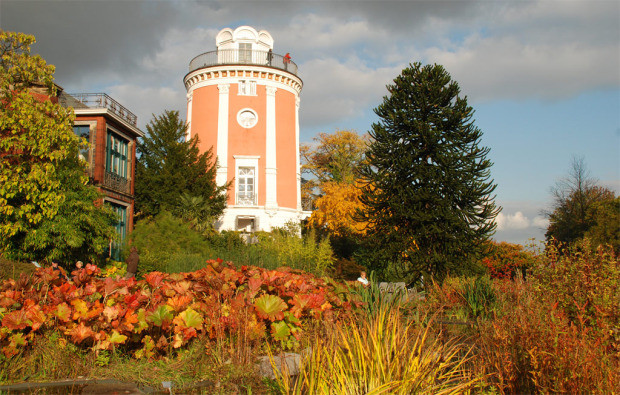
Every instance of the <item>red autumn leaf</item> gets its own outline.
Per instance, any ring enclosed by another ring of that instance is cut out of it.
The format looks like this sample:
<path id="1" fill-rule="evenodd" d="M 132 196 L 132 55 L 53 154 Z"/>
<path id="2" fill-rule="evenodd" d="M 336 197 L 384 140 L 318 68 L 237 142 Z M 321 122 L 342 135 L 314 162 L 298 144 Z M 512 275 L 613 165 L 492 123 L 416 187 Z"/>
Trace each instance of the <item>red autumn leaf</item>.
<path id="1" fill-rule="evenodd" d="M 96 266 L 90 263 L 88 263 L 85 268 L 86 273 L 90 275 L 95 275 L 100 273 L 100 269 Z"/>
<path id="2" fill-rule="evenodd" d="M 47 318 L 45 314 L 41 309 L 40 305 L 38 304 L 29 303 L 26 309 L 26 316 L 29 321 L 33 331 L 38 330 L 40 326 L 44 323 Z"/>
<path id="3" fill-rule="evenodd" d="M 26 345 L 27 343 L 22 333 L 17 333 L 9 337 L 10 341 L 9 345 L 2 348 L 2 351 L 6 357 L 6 358 L 10 358 L 15 355 L 18 354 L 22 347 Z"/>
<path id="4" fill-rule="evenodd" d="M 190 339 L 194 337 L 197 337 L 197 333 L 196 329 L 192 327 L 193 328 L 184 328 L 181 332 L 185 341 Z"/>
<path id="5" fill-rule="evenodd" d="M 75 344 L 79 344 L 83 341 L 90 338 L 94 338 L 95 332 L 91 328 L 87 326 L 82 322 L 81 322 L 70 330 L 66 333 L 71 336 L 72 340 Z"/>
<path id="6" fill-rule="evenodd" d="M 248 286 L 251 294 L 250 297 L 252 297 L 256 295 L 263 283 L 262 279 L 253 277 L 248 280 Z"/>
<path id="7" fill-rule="evenodd" d="M 2 326 L 3 326 L 11 330 L 20 330 L 25 328 L 31 324 L 27 317 L 25 309 L 21 309 L 19 310 L 13 311 L 5 315 L 2 320 Z"/>
<path id="8" fill-rule="evenodd" d="M 180 311 L 184 309 L 192 300 L 193 299 L 189 296 L 185 295 L 178 295 L 168 299 L 166 303 L 167 304 L 172 307 L 175 311 Z"/>
<path id="9" fill-rule="evenodd" d="M 185 294 L 190 290 L 192 285 L 190 281 L 183 280 L 178 282 L 171 285 L 172 289 L 178 294 L 184 295 Z"/>
<path id="10" fill-rule="evenodd" d="M 132 309 L 137 309 L 143 301 L 149 299 L 147 295 L 146 295 L 140 290 L 137 291 L 131 294 L 129 294 L 124 297 L 124 301 L 126 305 L 127 308 Z"/>
<path id="11" fill-rule="evenodd" d="M 99 316 L 102 312 L 104 307 L 99 300 L 97 300 L 92 304 L 90 305 L 88 314 L 87 319 L 91 319 Z"/>
<path id="12" fill-rule="evenodd" d="M 164 278 L 165 277 L 163 273 L 159 272 L 152 272 L 147 274 L 144 278 L 147 283 L 153 288 L 157 288 L 157 287 L 161 286 L 162 282 Z"/>
<path id="13" fill-rule="evenodd" d="M 106 306 L 103 310 L 103 314 L 106 318 L 108 322 L 110 322 L 116 319 L 122 312 L 123 308 L 118 304 L 111 306 Z"/>
<path id="14" fill-rule="evenodd" d="M 127 294 L 128 292 L 127 288 L 124 282 L 115 280 L 111 277 L 107 277 L 104 281 L 104 286 L 103 291 L 106 296 L 111 295 L 115 293 L 122 294 Z"/>
<path id="15" fill-rule="evenodd" d="M 165 336 L 161 335 L 156 345 L 156 346 L 158 349 L 162 349 L 162 350 L 167 348 L 169 344 Z"/>
<path id="16" fill-rule="evenodd" d="M 22 295 L 20 291 L 12 290 L 13 289 L 9 289 L 0 293 L 0 307 L 9 307 L 17 303 L 21 300 Z"/>
<path id="17" fill-rule="evenodd" d="M 121 329 L 129 332 L 133 331 L 135 324 L 139 323 L 139 318 L 135 311 L 131 309 L 128 309 L 121 323 Z"/>
<path id="18" fill-rule="evenodd" d="M 86 296 L 92 295 L 97 292 L 97 287 L 95 284 L 89 283 L 85 285 L 83 289 L 84 289 L 84 295 L 88 295 Z"/>

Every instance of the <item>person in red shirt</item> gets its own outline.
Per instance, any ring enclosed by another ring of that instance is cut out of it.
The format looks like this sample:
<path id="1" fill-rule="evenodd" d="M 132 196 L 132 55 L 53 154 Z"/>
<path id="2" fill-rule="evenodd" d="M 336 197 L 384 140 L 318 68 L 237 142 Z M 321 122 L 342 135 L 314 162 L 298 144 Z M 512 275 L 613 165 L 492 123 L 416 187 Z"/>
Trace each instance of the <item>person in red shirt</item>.
<path id="1" fill-rule="evenodd" d="M 283 57 L 283 60 L 285 68 L 286 70 L 288 67 L 288 63 L 289 65 L 291 61 L 291 57 L 289 53 L 285 53 L 287 54 Z"/>

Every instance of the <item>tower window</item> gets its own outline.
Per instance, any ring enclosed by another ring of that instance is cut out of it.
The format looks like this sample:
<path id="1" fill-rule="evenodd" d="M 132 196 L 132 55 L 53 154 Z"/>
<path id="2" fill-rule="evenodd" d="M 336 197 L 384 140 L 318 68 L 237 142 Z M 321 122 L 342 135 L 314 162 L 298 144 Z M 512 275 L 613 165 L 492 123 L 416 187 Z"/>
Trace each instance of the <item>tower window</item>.
<path id="1" fill-rule="evenodd" d="M 252 44 L 250 43 L 239 43 L 239 61 L 242 63 L 252 63 Z"/>
<path id="2" fill-rule="evenodd" d="M 115 260 L 120 261 L 121 259 L 122 246 L 127 234 L 127 206 L 121 205 L 113 202 L 105 201 L 112 209 L 116 217 L 116 221 L 114 225 L 116 231 L 118 236 L 116 240 L 111 241 L 110 250 L 110 257 Z"/>
<path id="3" fill-rule="evenodd" d="M 237 205 L 246 206 L 252 206 L 256 205 L 255 172 L 255 167 L 239 167 L 237 180 L 238 184 L 237 195 Z"/>
<path id="4" fill-rule="evenodd" d="M 255 96 L 256 94 L 256 81 L 246 80 L 240 80 L 239 83 L 238 95 Z"/>

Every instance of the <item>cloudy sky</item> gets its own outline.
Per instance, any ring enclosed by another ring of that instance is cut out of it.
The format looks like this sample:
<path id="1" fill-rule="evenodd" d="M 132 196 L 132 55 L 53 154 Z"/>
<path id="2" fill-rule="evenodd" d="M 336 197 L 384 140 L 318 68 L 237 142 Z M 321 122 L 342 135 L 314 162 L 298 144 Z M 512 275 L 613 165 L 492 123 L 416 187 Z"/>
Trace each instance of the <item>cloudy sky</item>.
<path id="1" fill-rule="evenodd" d="M 592 175 L 604 185 L 620 193 L 620 1 L 582 1 L 393 1 L 389 0 L 325 1 L 138 1 L 58 1 L 0 0 L 0 25 L 2 29 L 33 34 L 38 38 L 34 50 L 56 67 L 56 81 L 68 92 L 105 92 L 137 114 L 140 127 L 165 109 L 179 110 L 185 116 L 185 90 L 182 82 L 190 61 L 195 55 L 215 49 L 215 36 L 221 28 L 248 25 L 269 31 L 275 40 L 274 53 L 291 53 L 304 83 L 300 113 L 302 142 L 310 142 L 317 133 L 349 128 L 364 133 L 376 119 L 373 111 L 387 92 L 385 87 L 411 62 L 444 64 L 476 111 L 475 123 L 484 133 L 482 144 L 491 148 L 492 175 L 498 185 L 496 202 L 503 207 L 495 239 L 523 243 L 530 238 L 542 239 L 546 223 L 541 211 L 550 208 L 550 189 L 556 181 L 567 174 L 572 157 L 583 157 Z"/>

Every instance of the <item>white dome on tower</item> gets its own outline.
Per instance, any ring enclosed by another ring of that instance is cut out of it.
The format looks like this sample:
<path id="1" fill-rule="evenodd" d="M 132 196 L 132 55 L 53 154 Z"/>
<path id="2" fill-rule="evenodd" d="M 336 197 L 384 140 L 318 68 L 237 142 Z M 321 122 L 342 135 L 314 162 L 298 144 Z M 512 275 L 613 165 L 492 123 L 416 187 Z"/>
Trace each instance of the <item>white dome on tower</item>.
<path id="1" fill-rule="evenodd" d="M 267 51 L 273 48 L 274 41 L 271 35 L 265 30 L 258 31 L 252 27 L 248 26 L 240 26 L 234 30 L 227 28 L 221 30 L 216 37 L 216 46 L 218 50 L 233 49 L 239 49 L 239 44 L 251 44 L 253 50 L 262 50 Z"/>

